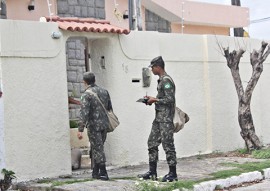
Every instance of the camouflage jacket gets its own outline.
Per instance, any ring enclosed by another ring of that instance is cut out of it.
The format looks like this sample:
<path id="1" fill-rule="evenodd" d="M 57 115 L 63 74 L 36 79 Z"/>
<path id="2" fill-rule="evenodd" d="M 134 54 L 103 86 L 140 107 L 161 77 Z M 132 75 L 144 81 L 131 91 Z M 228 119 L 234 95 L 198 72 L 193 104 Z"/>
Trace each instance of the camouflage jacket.
<path id="1" fill-rule="evenodd" d="M 168 76 L 165 72 L 165 75 L 161 76 L 158 81 L 158 84 L 157 89 L 158 93 L 156 97 L 156 98 L 160 99 L 155 103 L 155 108 L 156 112 L 155 121 L 158 122 L 173 122 L 173 118 L 175 110 L 175 85 L 170 76 Z"/>
<path id="2" fill-rule="evenodd" d="M 107 90 L 104 89 L 94 84 L 95 85 L 88 86 L 83 94 L 82 93 L 81 100 L 80 120 L 79 127 L 79 131 L 83 133 L 84 127 L 89 128 L 96 131 L 101 131 L 105 129 L 109 126 L 109 121 L 106 112 L 105 112 L 103 107 L 97 98 L 93 95 L 86 91 L 87 89 L 91 88 L 93 92 L 95 92 L 96 93 L 106 109 L 108 110 L 112 110 L 112 106 L 110 96 Z"/>

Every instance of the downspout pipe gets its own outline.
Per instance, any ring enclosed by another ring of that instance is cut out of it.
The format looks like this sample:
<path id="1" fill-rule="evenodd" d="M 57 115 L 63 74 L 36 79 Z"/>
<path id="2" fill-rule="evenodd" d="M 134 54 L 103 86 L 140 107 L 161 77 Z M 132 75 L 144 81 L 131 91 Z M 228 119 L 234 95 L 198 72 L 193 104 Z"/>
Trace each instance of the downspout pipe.
<path id="1" fill-rule="evenodd" d="M 237 37 L 243 37 L 244 35 L 244 29 L 242 28 L 234 28 L 234 36 Z M 239 0 L 231 0 L 231 5 L 237 6 L 241 6 L 241 1 Z"/>
<path id="2" fill-rule="evenodd" d="M 134 30 L 133 25 L 133 6 L 134 8 L 133 4 L 133 0 L 128 0 L 128 8 L 129 22 L 129 28 L 130 30 Z"/>
<path id="3" fill-rule="evenodd" d="M 2 1 L 1 0 L 0 7 L 0 14 L 1 12 L 0 17 L 2 19 L 6 19 L 7 18 L 6 9 L 6 3 Z"/>
<path id="4" fill-rule="evenodd" d="M 136 0 L 136 15 L 137 23 L 136 21 L 137 25 L 137 30 L 142 31 L 142 23 L 141 8 L 141 0 Z"/>

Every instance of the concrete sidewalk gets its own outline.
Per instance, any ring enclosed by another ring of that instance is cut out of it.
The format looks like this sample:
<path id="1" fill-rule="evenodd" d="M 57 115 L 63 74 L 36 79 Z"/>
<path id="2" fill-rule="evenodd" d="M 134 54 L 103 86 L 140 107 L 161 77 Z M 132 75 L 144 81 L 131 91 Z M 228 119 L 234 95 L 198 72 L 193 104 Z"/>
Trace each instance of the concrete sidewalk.
<path id="1" fill-rule="evenodd" d="M 44 183 L 38 183 L 38 181 L 34 181 L 25 183 L 18 183 L 14 186 L 13 190 L 30 191 L 43 191 L 47 190 L 58 191 L 125 191 L 132 191 L 136 190 L 136 182 L 141 181 L 136 178 L 138 174 L 145 173 L 148 169 L 148 164 L 142 164 L 144 165 L 131 166 L 119 168 L 115 167 L 108 167 L 108 173 L 111 181 L 91 180 L 91 171 L 89 168 L 85 169 L 81 169 L 73 172 L 72 176 L 52 179 L 51 181 L 58 182 L 65 182 L 65 184 L 58 186 L 52 186 L 52 182 Z M 241 164 L 247 162 L 257 162 L 264 161 L 264 159 L 259 159 L 236 157 L 212 157 L 201 155 L 203 156 L 196 157 L 196 156 L 178 159 L 177 170 L 179 180 L 189 180 L 193 181 L 200 180 L 207 178 L 211 178 L 210 174 L 218 171 L 232 169 L 233 167 L 221 165 L 225 163 L 230 163 Z M 253 181 L 257 179 L 263 178 L 261 172 L 256 172 L 232 179 L 227 180 L 218 184 L 228 185 L 232 183 L 241 184 L 241 180 L 246 181 Z M 211 181 L 209 182 L 205 182 L 195 186 L 193 191 L 211 191 L 217 182 Z M 160 161 L 158 164 L 158 176 L 163 176 L 168 173 L 168 167 L 165 161 Z M 66 183 L 74 180 L 75 183 L 71 184 Z M 80 180 L 84 180 L 86 179 L 89 181 L 77 182 Z M 270 178 L 270 168 L 268 173 Z"/>

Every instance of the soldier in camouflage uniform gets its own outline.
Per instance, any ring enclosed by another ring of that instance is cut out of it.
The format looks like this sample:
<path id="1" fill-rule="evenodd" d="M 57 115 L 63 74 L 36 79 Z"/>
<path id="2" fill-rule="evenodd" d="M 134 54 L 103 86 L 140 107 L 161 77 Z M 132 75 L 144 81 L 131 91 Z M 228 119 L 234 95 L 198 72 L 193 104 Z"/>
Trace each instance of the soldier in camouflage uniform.
<path id="1" fill-rule="evenodd" d="M 163 177 L 162 182 L 171 181 L 177 181 L 176 166 L 177 162 L 176 159 L 176 155 L 174 143 L 174 129 L 173 120 L 175 109 L 175 86 L 173 81 L 171 77 L 165 72 L 164 68 L 165 64 L 161 56 L 152 59 L 150 66 L 154 75 L 159 75 L 158 85 L 157 89 L 158 93 L 156 97 L 147 96 L 148 100 L 146 105 L 150 105 L 155 102 L 155 109 L 156 113 L 155 118 L 153 122 L 151 132 L 148 139 L 149 163 L 149 170 L 147 173 L 138 175 L 140 178 L 157 180 L 157 172 L 158 150 L 158 146 L 162 143 L 163 148 L 166 154 L 167 162 L 169 166 L 169 173 Z"/>
<path id="2" fill-rule="evenodd" d="M 87 72 L 83 74 L 83 79 L 86 86 L 86 91 L 82 94 L 81 101 L 80 120 L 78 132 L 78 138 L 81 139 L 82 137 L 82 133 L 85 127 L 87 128 L 88 136 L 91 146 L 92 151 L 92 155 L 94 162 L 93 172 L 92 173 L 92 177 L 96 179 L 107 180 L 109 179 L 106 169 L 106 164 L 105 166 L 106 159 L 104 151 L 104 143 L 106 139 L 107 133 L 107 129 L 109 125 L 109 121 L 106 113 L 103 107 L 100 102 L 101 100 L 102 103 L 107 110 L 112 110 L 112 106 L 110 97 L 108 91 L 100 87 L 95 84 L 95 76 L 92 72 Z M 96 99 L 98 98 L 92 94 L 91 91 L 97 94 L 100 100 Z"/>

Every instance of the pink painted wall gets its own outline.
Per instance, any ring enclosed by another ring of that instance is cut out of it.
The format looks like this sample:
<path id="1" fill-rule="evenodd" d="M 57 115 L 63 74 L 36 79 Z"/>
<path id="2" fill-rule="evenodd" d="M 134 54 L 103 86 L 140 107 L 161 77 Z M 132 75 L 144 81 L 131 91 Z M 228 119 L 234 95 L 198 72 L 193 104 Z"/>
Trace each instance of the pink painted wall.
<path id="1" fill-rule="evenodd" d="M 227 5 L 222 5 L 206 3 L 192 1 L 180 0 L 170 0 L 170 2 L 162 0 L 142 0 L 143 4 L 147 8 L 151 10 L 152 7 L 152 12 L 163 14 L 163 18 L 164 18 L 172 22 L 181 22 L 182 15 L 185 21 L 189 24 L 193 24 L 213 26 L 220 26 L 225 27 L 223 26 L 231 27 L 235 26 L 240 27 L 249 26 L 249 9 L 244 7 L 231 6 Z M 170 14 L 167 14 L 169 10 Z"/>
<path id="2" fill-rule="evenodd" d="M 229 36 L 230 34 L 230 28 L 224 27 L 215 27 L 207 26 L 189 25 L 184 25 L 184 28 L 183 33 L 186 34 L 215 34 Z M 172 24 L 171 27 L 171 32 L 174 33 L 182 33 L 182 25 L 180 24 Z"/>
<path id="3" fill-rule="evenodd" d="M 114 25 L 124 28 L 129 28 L 129 19 L 123 19 L 117 15 L 121 15 L 120 16 L 127 10 L 128 10 L 128 0 L 119 0 L 115 1 L 111 0 L 105 0 L 105 6 L 106 16 L 106 20 L 110 21 L 111 24 Z M 114 12 L 115 6 L 114 2 L 117 2 L 118 5 L 116 7 L 116 13 Z"/>
<path id="4" fill-rule="evenodd" d="M 228 26 L 228 27 L 232 26 L 245 27 L 249 25 L 249 10 L 248 8 L 233 6 L 223 5 L 219 5 L 204 3 L 195 2 L 189 1 L 185 1 L 184 8 L 185 12 L 184 13 L 184 18 L 189 22 L 200 22 L 205 24 L 206 25 L 213 25 L 213 23 L 220 23 L 220 26 Z"/>
<path id="5" fill-rule="evenodd" d="M 39 21 L 39 18 L 43 16 L 49 16 L 48 6 L 47 4 L 47 0 L 35 0 L 35 9 L 31 11 L 28 10 L 28 6 L 30 2 L 30 0 L 6 0 L 7 13 L 7 17 L 8 19 L 17 20 L 26 20 Z M 50 0 L 50 1 L 52 4 L 51 9 L 51 11 L 55 16 L 57 8 L 56 7 L 56 0 Z"/>

